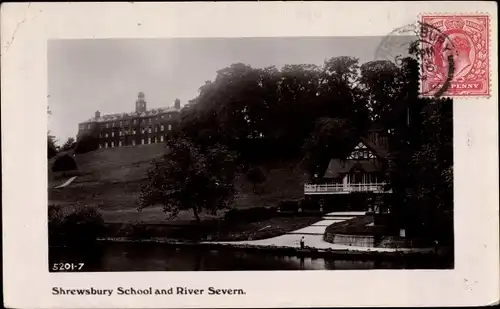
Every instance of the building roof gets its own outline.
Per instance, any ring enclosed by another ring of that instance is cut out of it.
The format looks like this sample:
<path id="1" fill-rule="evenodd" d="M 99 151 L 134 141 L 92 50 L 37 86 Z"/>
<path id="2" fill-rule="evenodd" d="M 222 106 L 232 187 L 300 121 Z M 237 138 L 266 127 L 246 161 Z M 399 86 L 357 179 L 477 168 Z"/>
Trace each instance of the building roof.
<path id="1" fill-rule="evenodd" d="M 147 117 L 161 114 L 169 112 L 173 112 L 180 111 L 180 109 L 173 107 L 166 107 L 162 108 L 159 108 L 148 110 L 144 112 L 116 113 L 112 114 L 102 115 L 99 118 L 93 117 L 82 123 L 93 122 L 105 122 L 110 121 L 130 119 L 134 118 Z"/>
<path id="2" fill-rule="evenodd" d="M 323 177 L 326 178 L 336 178 L 343 174 L 348 173 L 354 168 L 358 168 L 363 170 L 369 173 L 380 171 L 380 167 L 377 161 L 373 160 L 359 159 L 346 159 L 332 158 L 329 163 Z M 369 139 L 365 137 L 361 137 L 360 140 L 364 145 L 380 159 L 384 160 L 388 158 L 390 153 L 387 149 L 381 145 L 378 145 L 374 143 Z"/>
<path id="3" fill-rule="evenodd" d="M 377 145 L 367 138 L 363 137 L 360 138 L 360 139 L 368 148 L 370 150 L 376 154 L 376 156 L 382 159 L 386 158 L 389 154 L 389 151 L 380 145 Z"/>
<path id="4" fill-rule="evenodd" d="M 380 167 L 372 160 L 351 160 L 331 159 L 323 177 L 324 178 L 338 178 L 342 174 L 349 173 L 352 169 L 357 168 L 369 173 L 380 171 Z"/>

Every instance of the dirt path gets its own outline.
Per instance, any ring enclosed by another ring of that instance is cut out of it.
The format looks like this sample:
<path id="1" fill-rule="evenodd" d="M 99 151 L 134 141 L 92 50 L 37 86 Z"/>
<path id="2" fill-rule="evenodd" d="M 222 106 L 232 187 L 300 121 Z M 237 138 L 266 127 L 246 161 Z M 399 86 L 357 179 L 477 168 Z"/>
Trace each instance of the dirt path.
<path id="1" fill-rule="evenodd" d="M 72 177 L 62 184 L 58 186 L 54 187 L 57 189 L 58 188 L 62 188 L 67 186 L 73 182 L 77 177 L 78 176 L 74 176 Z"/>

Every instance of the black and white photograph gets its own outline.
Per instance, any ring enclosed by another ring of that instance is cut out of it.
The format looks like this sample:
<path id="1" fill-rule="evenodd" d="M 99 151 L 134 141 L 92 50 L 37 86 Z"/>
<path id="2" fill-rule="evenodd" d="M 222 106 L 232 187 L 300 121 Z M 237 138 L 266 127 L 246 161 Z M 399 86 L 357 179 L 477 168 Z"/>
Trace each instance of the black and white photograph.
<path id="1" fill-rule="evenodd" d="M 167 271 L 417 269 L 450 269 L 454 268 L 453 247 L 453 100 L 439 97 L 419 98 L 419 58 L 410 50 L 417 37 L 402 36 L 395 38 L 400 44 L 387 44 L 387 37 L 363 37 L 115 39 L 52 40 L 48 42 L 48 199 L 49 271 Z"/>
<path id="2" fill-rule="evenodd" d="M 188 308 L 423 307 L 481 306 L 498 304 L 500 291 L 498 156 L 498 19 L 495 3 L 486 1 L 355 2 L 319 1 L 187 2 L 56 2 L 4 3 L 0 8 L 1 40 L 2 256 L 4 308 Z"/>

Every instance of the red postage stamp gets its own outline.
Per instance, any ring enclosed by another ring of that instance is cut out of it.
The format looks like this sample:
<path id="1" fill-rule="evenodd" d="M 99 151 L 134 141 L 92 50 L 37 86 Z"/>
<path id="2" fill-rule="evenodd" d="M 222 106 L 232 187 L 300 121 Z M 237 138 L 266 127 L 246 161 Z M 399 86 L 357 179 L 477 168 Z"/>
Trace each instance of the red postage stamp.
<path id="1" fill-rule="evenodd" d="M 489 15 L 424 15 L 421 19 L 421 84 L 421 96 L 479 97 L 489 97 L 490 95 Z"/>

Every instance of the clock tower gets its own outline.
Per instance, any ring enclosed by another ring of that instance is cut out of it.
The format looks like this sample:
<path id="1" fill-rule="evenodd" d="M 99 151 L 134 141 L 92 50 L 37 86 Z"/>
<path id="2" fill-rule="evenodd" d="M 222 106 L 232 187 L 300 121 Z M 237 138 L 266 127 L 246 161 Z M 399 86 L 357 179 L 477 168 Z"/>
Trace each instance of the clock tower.
<path id="1" fill-rule="evenodd" d="M 136 101 L 136 112 L 137 112 L 141 113 L 146 111 L 146 105 L 145 96 L 143 92 L 139 92 L 138 97 Z"/>

